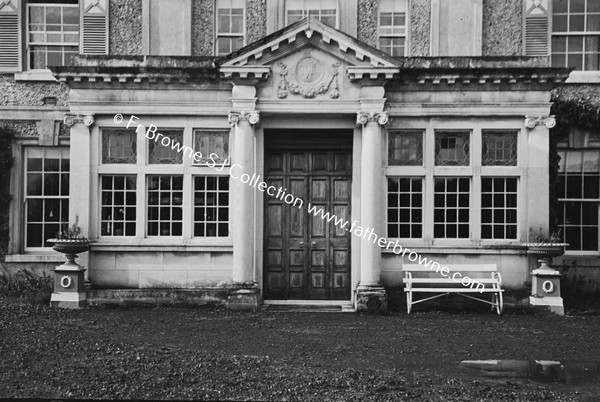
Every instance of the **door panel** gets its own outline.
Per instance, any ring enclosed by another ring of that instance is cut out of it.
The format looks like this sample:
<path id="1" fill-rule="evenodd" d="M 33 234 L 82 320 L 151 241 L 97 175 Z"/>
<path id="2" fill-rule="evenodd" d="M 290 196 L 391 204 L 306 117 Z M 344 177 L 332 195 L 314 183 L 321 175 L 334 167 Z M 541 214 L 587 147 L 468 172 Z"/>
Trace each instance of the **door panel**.
<path id="1" fill-rule="evenodd" d="M 302 208 L 290 205 L 275 197 L 265 194 L 265 233 L 264 298 L 269 299 L 295 299 L 348 300 L 350 296 L 350 234 L 345 227 L 336 226 L 335 219 L 324 219 L 319 212 L 316 216 L 308 211 L 309 204 L 326 214 L 336 215 L 338 219 L 350 220 L 351 157 L 350 150 L 286 151 L 267 151 L 265 158 L 266 182 L 277 189 L 282 188 L 304 201 Z"/>

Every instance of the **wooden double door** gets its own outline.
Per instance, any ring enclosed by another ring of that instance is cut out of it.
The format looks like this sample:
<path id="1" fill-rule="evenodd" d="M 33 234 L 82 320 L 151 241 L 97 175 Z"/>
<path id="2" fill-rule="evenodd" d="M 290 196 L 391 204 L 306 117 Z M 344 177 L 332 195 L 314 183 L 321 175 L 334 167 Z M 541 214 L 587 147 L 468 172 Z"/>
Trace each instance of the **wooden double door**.
<path id="1" fill-rule="evenodd" d="M 320 300 L 350 300 L 350 243 L 351 173 L 351 150 L 347 147 L 330 147 L 324 146 L 303 150 L 299 145 L 292 149 L 267 149 L 265 156 L 265 182 L 277 189 L 284 189 L 285 193 L 294 196 L 282 197 L 265 195 L 264 253 L 264 299 Z"/>

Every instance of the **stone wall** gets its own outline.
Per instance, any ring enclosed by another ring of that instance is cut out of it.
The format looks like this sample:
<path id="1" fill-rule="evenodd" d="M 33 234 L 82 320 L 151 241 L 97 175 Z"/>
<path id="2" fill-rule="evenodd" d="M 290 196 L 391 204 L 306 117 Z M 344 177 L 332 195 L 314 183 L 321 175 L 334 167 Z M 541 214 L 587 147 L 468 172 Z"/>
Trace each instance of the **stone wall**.
<path id="1" fill-rule="evenodd" d="M 206 56 L 214 54 L 214 11 L 213 0 L 192 0 L 192 55 L 202 55 Z"/>
<path id="2" fill-rule="evenodd" d="M 431 29 L 431 0 L 411 0 L 410 21 L 409 48 L 408 55 L 424 57 L 430 56 L 430 45 L 431 39 L 430 35 Z"/>
<path id="3" fill-rule="evenodd" d="M 358 0 L 358 25 L 357 29 L 358 33 L 357 38 L 370 46 L 377 47 L 377 31 L 378 23 L 377 18 L 378 0 Z"/>
<path id="4" fill-rule="evenodd" d="M 57 98 L 56 106 L 64 106 L 68 104 L 68 99 L 69 93 L 66 84 L 49 82 L 31 82 L 15 81 L 12 74 L 0 75 L 0 106 L 43 106 L 43 98 L 52 96 Z"/>
<path id="5" fill-rule="evenodd" d="M 522 0 L 483 0 L 482 33 L 482 56 L 505 56 L 522 55 L 523 8 Z"/>
<path id="6" fill-rule="evenodd" d="M 38 135 L 36 123 L 35 121 L 9 120 L 0 120 L 0 128 L 13 132 L 15 137 L 37 137 Z"/>
<path id="7" fill-rule="evenodd" d="M 142 0 L 111 0 L 109 8 L 110 15 L 109 18 L 109 53 L 116 55 L 141 55 L 143 51 L 142 42 Z"/>
<path id="8" fill-rule="evenodd" d="M 246 44 L 252 43 L 266 36 L 266 2 L 262 0 L 246 0 L 246 25 L 247 29 L 246 40 Z"/>

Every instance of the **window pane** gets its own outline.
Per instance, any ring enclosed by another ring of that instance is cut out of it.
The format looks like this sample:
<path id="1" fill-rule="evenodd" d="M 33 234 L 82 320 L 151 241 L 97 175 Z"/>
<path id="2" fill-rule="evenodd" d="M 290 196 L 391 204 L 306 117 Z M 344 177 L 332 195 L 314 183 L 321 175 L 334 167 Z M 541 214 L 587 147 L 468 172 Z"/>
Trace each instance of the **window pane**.
<path id="1" fill-rule="evenodd" d="M 434 237 L 439 238 L 469 238 L 469 230 L 470 184 L 470 178 L 447 178 L 434 178 L 435 193 L 434 212 Z"/>
<path id="2" fill-rule="evenodd" d="M 147 215 L 147 232 L 148 236 L 181 236 L 180 225 L 182 221 L 183 185 L 183 176 L 151 175 L 148 178 L 148 183 L 147 202 L 148 206 Z"/>
<path id="3" fill-rule="evenodd" d="M 496 178 L 482 177 L 482 209 L 481 218 L 483 239 L 516 239 L 516 230 L 513 230 L 513 225 L 517 225 L 517 207 L 516 203 L 517 195 L 517 178 Z"/>
<path id="4" fill-rule="evenodd" d="M 100 227 L 102 236 L 135 236 L 136 208 L 136 193 L 135 180 L 136 176 L 132 175 L 128 176 L 114 176 L 101 176 L 101 189 L 102 193 L 101 202 L 101 216 Z M 125 183 L 129 183 L 126 188 Z"/>
<path id="5" fill-rule="evenodd" d="M 49 247 L 53 246 L 45 242 L 50 238 L 55 237 L 61 226 L 68 223 L 69 168 L 68 163 L 68 150 L 62 149 L 27 149 L 25 165 L 26 188 L 25 203 L 25 248 Z"/>
<path id="6" fill-rule="evenodd" d="M 229 210 L 228 177 L 195 176 L 194 179 L 194 236 L 199 237 L 225 237 L 229 236 Z"/>
<path id="7" fill-rule="evenodd" d="M 388 233 L 388 237 L 415 238 L 420 238 L 422 231 L 422 223 L 423 219 L 422 202 L 422 178 L 388 178 L 388 211 L 387 209 Z"/>

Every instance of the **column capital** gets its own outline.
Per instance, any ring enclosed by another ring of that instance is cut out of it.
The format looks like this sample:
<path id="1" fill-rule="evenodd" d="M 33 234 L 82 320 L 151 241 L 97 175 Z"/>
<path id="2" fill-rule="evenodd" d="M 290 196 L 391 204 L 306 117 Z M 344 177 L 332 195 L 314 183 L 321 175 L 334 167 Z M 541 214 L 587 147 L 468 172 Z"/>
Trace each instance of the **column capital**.
<path id="1" fill-rule="evenodd" d="M 556 120 L 554 115 L 544 116 L 540 115 L 534 116 L 526 115 L 524 122 L 525 126 L 529 129 L 533 129 L 538 125 L 543 125 L 550 129 L 556 126 Z"/>
<path id="2" fill-rule="evenodd" d="M 238 112 L 230 111 L 228 115 L 228 121 L 230 125 L 235 125 L 241 120 L 247 120 L 251 125 L 255 125 L 259 123 L 260 117 L 258 111 L 251 111 L 247 112 L 243 111 Z"/>
<path id="3" fill-rule="evenodd" d="M 359 125 L 363 125 L 363 126 L 369 122 L 375 122 L 382 126 L 388 123 L 389 119 L 389 116 L 387 112 L 366 112 L 359 111 L 357 114 L 357 119 L 356 124 Z"/>
<path id="4" fill-rule="evenodd" d="M 66 126 L 71 127 L 77 123 L 81 123 L 88 127 L 94 124 L 95 120 L 93 114 L 82 115 L 80 114 L 65 113 L 64 116 L 63 121 Z"/>

